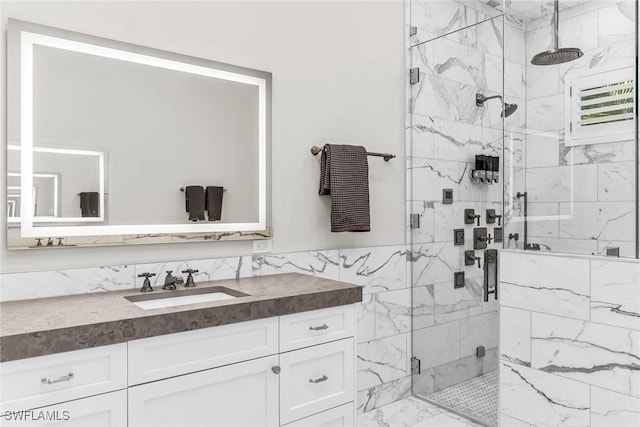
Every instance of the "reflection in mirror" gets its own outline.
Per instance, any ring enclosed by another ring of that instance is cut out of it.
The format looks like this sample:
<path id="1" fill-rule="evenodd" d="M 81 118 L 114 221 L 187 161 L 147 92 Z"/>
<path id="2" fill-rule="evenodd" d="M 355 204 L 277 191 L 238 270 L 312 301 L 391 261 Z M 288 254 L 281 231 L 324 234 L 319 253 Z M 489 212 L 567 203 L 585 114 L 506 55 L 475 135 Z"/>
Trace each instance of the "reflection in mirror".
<path id="1" fill-rule="evenodd" d="M 268 236 L 268 145 L 270 89 L 271 74 L 18 21 L 9 20 L 8 116 L 9 156 L 16 165 L 11 169 L 20 179 L 6 205 L 13 224 L 20 224 L 20 237 L 97 236 L 206 233 L 255 233 L 257 238 Z M 43 184 L 38 182 L 37 174 L 58 173 L 58 207 L 55 215 L 43 212 Z M 192 193 L 190 202 L 179 189 L 199 187 L 204 189 L 199 201 Z M 207 197 L 206 187 L 222 189 L 216 199 L 217 207 Z M 207 210 L 217 208 L 215 215 L 192 215 L 194 208 Z M 24 208 L 38 204 L 42 209 Z M 36 193 L 23 191 L 37 187 Z"/>
<path id="2" fill-rule="evenodd" d="M 105 156 L 103 152 L 59 148 L 33 147 L 33 169 L 32 213 L 34 224 L 70 222 L 74 223 L 103 221 L 105 217 L 104 212 L 105 179 L 104 175 L 105 165 Z M 21 220 L 22 203 L 21 190 L 22 175 L 20 171 L 20 145 L 9 144 L 7 154 L 8 171 L 7 178 L 8 203 L 13 206 L 7 219 L 10 224 L 19 224 Z M 87 194 L 97 194 L 96 198 L 90 200 L 94 206 L 82 206 Z"/>

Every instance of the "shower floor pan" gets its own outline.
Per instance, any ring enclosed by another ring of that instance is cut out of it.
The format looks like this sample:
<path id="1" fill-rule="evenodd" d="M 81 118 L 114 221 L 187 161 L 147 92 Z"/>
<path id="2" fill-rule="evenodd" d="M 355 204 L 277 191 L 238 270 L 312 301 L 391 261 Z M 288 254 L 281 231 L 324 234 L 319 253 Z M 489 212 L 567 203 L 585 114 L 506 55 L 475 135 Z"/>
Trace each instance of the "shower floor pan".
<path id="1" fill-rule="evenodd" d="M 427 401 L 471 420 L 489 427 L 497 427 L 498 423 L 497 403 L 498 381 L 498 377 L 497 370 L 489 373 L 428 395 L 420 394 L 417 396 Z"/>

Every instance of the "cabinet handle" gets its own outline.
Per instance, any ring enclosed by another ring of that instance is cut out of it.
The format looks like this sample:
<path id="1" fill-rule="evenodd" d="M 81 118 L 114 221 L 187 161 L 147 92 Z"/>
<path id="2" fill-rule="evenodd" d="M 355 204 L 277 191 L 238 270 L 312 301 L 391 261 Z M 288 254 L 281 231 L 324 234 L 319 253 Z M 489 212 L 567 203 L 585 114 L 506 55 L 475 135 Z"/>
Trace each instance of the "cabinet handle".
<path id="1" fill-rule="evenodd" d="M 312 326 L 309 327 L 309 330 L 314 331 L 318 331 L 327 329 L 330 327 L 326 324 L 322 324 L 324 325 L 314 327 Z"/>
<path id="2" fill-rule="evenodd" d="M 323 375 L 323 376 L 319 378 L 314 380 L 315 379 L 310 379 L 309 382 L 315 384 L 323 382 L 329 379 L 328 378 L 326 375 Z"/>
<path id="3" fill-rule="evenodd" d="M 272 372 L 277 375 L 281 372 L 281 370 L 280 366 L 276 366 L 278 365 L 271 367 Z"/>
<path id="4" fill-rule="evenodd" d="M 63 376 L 57 378 L 49 379 L 43 377 L 41 380 L 42 385 L 43 384 L 52 384 L 69 381 L 74 378 L 74 374 L 72 372 L 67 375 Z"/>

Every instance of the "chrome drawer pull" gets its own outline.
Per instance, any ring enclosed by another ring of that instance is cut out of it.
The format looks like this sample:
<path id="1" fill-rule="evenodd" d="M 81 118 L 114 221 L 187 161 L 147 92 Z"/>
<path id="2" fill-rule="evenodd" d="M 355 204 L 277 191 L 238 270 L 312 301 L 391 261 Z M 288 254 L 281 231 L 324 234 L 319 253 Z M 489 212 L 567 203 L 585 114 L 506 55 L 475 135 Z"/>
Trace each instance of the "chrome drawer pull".
<path id="1" fill-rule="evenodd" d="M 328 377 L 325 375 L 323 375 L 323 376 L 319 378 L 314 380 L 315 379 L 310 379 L 309 382 L 312 383 L 316 384 L 328 380 Z"/>
<path id="2" fill-rule="evenodd" d="M 323 324 L 323 325 L 315 327 L 311 326 L 310 325 L 309 330 L 314 331 L 318 331 L 327 329 L 330 327 L 327 324 Z"/>
<path id="3" fill-rule="evenodd" d="M 41 383 L 46 384 L 52 384 L 69 381 L 74 378 L 74 374 L 72 372 L 67 375 L 52 379 L 43 378 L 41 379 Z"/>

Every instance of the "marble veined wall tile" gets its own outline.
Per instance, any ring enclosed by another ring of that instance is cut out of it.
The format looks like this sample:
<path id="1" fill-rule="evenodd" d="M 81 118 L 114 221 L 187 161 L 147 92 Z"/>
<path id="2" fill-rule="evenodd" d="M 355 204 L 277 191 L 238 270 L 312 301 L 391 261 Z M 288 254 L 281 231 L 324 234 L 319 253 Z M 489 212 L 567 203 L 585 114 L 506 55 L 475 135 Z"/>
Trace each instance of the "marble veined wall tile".
<path id="1" fill-rule="evenodd" d="M 500 287 L 502 304 L 510 307 L 526 309 L 559 315 L 565 315 L 581 319 L 588 319 L 590 306 L 588 294 L 582 294 L 570 288 L 562 286 L 555 287 L 542 284 L 535 286 L 519 284 L 514 284 L 506 282 L 501 282 Z"/>
<path id="2" fill-rule="evenodd" d="M 640 399 L 592 386 L 591 389 L 591 427 L 636 427 L 640 425 Z"/>
<path id="3" fill-rule="evenodd" d="M 526 172 L 526 179 L 529 202 L 545 202 L 598 201 L 598 171 L 596 165 L 581 165 L 579 166 L 571 166 L 540 168 L 529 168 Z"/>
<path id="4" fill-rule="evenodd" d="M 413 354 L 421 360 L 421 368 L 426 369 L 444 364 L 444 363 L 451 362 L 460 358 L 459 321 L 455 321 L 413 331 Z"/>
<path id="5" fill-rule="evenodd" d="M 406 376 L 399 379 L 361 390 L 357 391 L 357 414 L 371 411 L 382 406 L 384 406 L 396 401 L 403 399 L 411 394 L 411 376 Z"/>
<path id="6" fill-rule="evenodd" d="M 413 329 L 419 329 L 431 326 L 434 324 L 434 285 L 429 285 L 425 286 L 419 286 L 411 288 L 412 290 L 412 297 L 413 311 L 412 313 Z"/>
<path id="7" fill-rule="evenodd" d="M 617 142 L 578 146 L 572 147 L 565 147 L 563 142 L 560 145 L 560 165 L 591 164 L 595 163 L 618 162 L 624 162 L 635 161 L 635 141 L 624 141 Z"/>
<path id="8" fill-rule="evenodd" d="M 501 360 L 508 362 L 525 366 L 530 366 L 531 352 L 530 332 L 531 324 L 531 313 L 526 310 L 516 309 L 502 306 L 500 309 L 500 329 L 499 327 L 500 356 Z"/>
<path id="9" fill-rule="evenodd" d="M 640 331 L 633 331 L 626 329 L 555 316 L 532 313 L 531 326 L 531 345 L 532 355 L 531 366 L 537 370 L 562 376 L 640 398 Z"/>
<path id="10" fill-rule="evenodd" d="M 559 132 L 542 134 L 527 134 L 526 155 L 526 168 L 555 167 L 559 166 L 560 160 L 560 143 L 563 139 Z"/>
<path id="11" fill-rule="evenodd" d="M 634 201 L 636 196 L 636 165 L 634 161 L 629 162 L 609 163 L 598 164 L 598 201 Z"/>
<path id="12" fill-rule="evenodd" d="M 411 9 L 411 25 L 416 26 L 419 32 L 409 40 L 412 45 L 430 40 L 436 37 L 448 34 L 486 19 L 486 15 L 465 6 L 457 2 L 449 0 L 411 0 L 409 6 Z"/>
<path id="13" fill-rule="evenodd" d="M 403 334 L 411 331 L 411 317 L 412 313 L 411 304 L 411 294 L 412 290 L 408 288 L 398 290 L 376 293 L 375 296 L 376 301 L 375 308 L 375 339 L 393 335 Z"/>
<path id="14" fill-rule="evenodd" d="M 484 52 L 464 44 L 456 42 L 446 37 L 444 37 L 427 44 L 432 45 L 434 54 L 433 65 L 434 74 L 440 78 L 480 88 L 486 88 L 485 57 Z"/>
<path id="15" fill-rule="evenodd" d="M 502 252 L 500 256 L 500 277 L 501 305 L 552 314 L 563 315 L 585 320 L 589 319 L 590 303 L 590 277 L 589 260 L 583 259 L 511 253 Z"/>
<path id="16" fill-rule="evenodd" d="M 9 273 L 0 275 L 0 301 L 8 301 L 37 298 L 105 291 L 134 289 L 135 285 L 135 266 L 121 265 L 112 266 L 36 272 L 16 273 Z"/>
<path id="17" fill-rule="evenodd" d="M 504 42 L 504 55 L 505 59 L 518 64 L 525 64 L 525 33 L 521 25 L 515 25 L 509 22 L 505 22 L 504 29 L 505 33 Z"/>
<path id="18" fill-rule="evenodd" d="M 597 247 L 596 254 L 606 256 L 607 250 L 609 248 L 618 248 L 620 253 L 620 257 L 629 258 L 634 258 L 636 253 L 636 245 L 635 241 L 627 241 L 605 240 L 597 240 Z"/>
<path id="19" fill-rule="evenodd" d="M 257 276 L 273 274 L 289 273 L 293 272 L 321 277 L 335 280 L 339 280 L 339 254 L 337 250 L 329 250 L 327 251 L 309 251 L 281 254 L 260 255 L 253 257 L 253 274 Z"/>
<path id="20" fill-rule="evenodd" d="M 530 98 L 527 100 L 526 113 L 526 124 L 529 131 L 535 133 L 549 131 L 555 131 L 564 129 L 564 97 L 561 95 L 553 95 L 537 98 Z"/>
<path id="21" fill-rule="evenodd" d="M 640 331 L 640 262 L 615 262 L 591 260 L 591 320 L 595 322 L 624 327 Z"/>
<path id="22" fill-rule="evenodd" d="M 499 56 L 503 56 L 503 19 L 499 17 L 481 23 L 477 25 L 477 45 L 478 49 L 491 54 Z"/>
<path id="23" fill-rule="evenodd" d="M 614 35 L 633 35 L 636 30 L 635 6 L 633 0 L 615 2 L 616 3 L 598 10 L 598 34 L 600 37 Z"/>
<path id="24" fill-rule="evenodd" d="M 465 182 L 468 174 L 467 164 L 459 162 L 413 158 L 410 159 L 408 168 L 411 175 L 413 191 L 412 199 L 417 200 L 442 201 L 442 188 L 452 188 L 454 191 L 454 200 L 459 200 L 460 195 L 459 192 L 460 184 Z"/>
<path id="25" fill-rule="evenodd" d="M 340 280 L 364 286 L 363 293 L 369 293 L 406 288 L 408 287 L 406 274 L 407 264 L 407 248 L 403 245 L 393 246 L 372 247 L 364 248 L 344 249 L 339 251 Z"/>
<path id="26" fill-rule="evenodd" d="M 592 255 L 597 252 L 598 245 L 598 241 L 593 240 L 562 238 L 550 238 L 536 237 L 534 243 L 539 244 L 541 248 L 541 252 L 547 252 L 560 253 L 575 254 Z"/>
<path id="27" fill-rule="evenodd" d="M 483 289 L 481 280 L 469 278 L 465 280 L 465 287 L 457 289 L 453 287 L 452 280 L 434 285 L 434 320 L 436 324 L 441 324 L 482 314 L 483 305 L 482 298 Z"/>
<path id="28" fill-rule="evenodd" d="M 635 202 L 592 202 L 590 203 L 560 203 L 560 212 L 559 237 L 564 238 L 583 239 L 595 241 L 600 239 L 607 240 L 633 241 L 635 237 L 631 231 L 635 229 Z"/>
<path id="29" fill-rule="evenodd" d="M 533 286 L 570 289 L 584 295 L 589 295 L 589 283 L 590 267 L 589 260 L 570 257 L 557 257 L 514 252 L 501 252 L 499 261 L 500 269 L 500 280 L 504 282 Z"/>
<path id="30" fill-rule="evenodd" d="M 493 129 L 484 128 L 480 126 L 454 122 L 455 121 L 433 118 L 434 149 L 433 158 L 440 160 L 448 160 L 462 162 L 467 162 L 472 159 L 478 154 L 483 154 L 497 156 L 501 154 L 502 144 L 502 131 Z"/>
<path id="31" fill-rule="evenodd" d="M 402 334 L 358 344 L 357 351 L 357 379 L 356 383 L 359 390 L 363 390 L 395 380 L 405 377 L 409 374 L 408 352 L 407 343 L 408 339 L 406 334 Z"/>
<path id="32" fill-rule="evenodd" d="M 585 426 L 589 425 L 590 408 L 589 385 L 522 366 L 502 361 L 500 365 L 500 384 L 499 391 L 501 412 L 508 416 L 513 417 L 536 426 Z"/>
<path id="33" fill-rule="evenodd" d="M 414 243 L 431 243 L 435 241 L 435 234 L 437 230 L 434 229 L 437 207 L 440 204 L 433 201 L 419 200 L 412 200 L 407 203 L 408 207 L 408 214 L 417 214 L 419 218 L 420 226 L 419 228 L 411 229 L 408 220 L 407 223 L 407 241 Z"/>
<path id="34" fill-rule="evenodd" d="M 478 90 L 477 87 L 443 79 L 436 76 L 424 74 L 421 68 L 420 77 L 420 81 L 412 86 L 412 113 L 418 115 L 439 117 L 440 118 L 470 124 L 481 124 L 483 110 L 475 105 L 475 96 Z"/>
<path id="35" fill-rule="evenodd" d="M 535 237 L 558 238 L 559 228 L 559 203 L 529 203 L 528 210 L 528 233 L 530 237 Z"/>
<path id="36" fill-rule="evenodd" d="M 435 283 L 440 283 L 452 281 L 453 271 L 459 271 L 461 260 L 460 249 L 447 242 L 439 243 L 419 245 L 413 245 L 411 250 L 410 263 L 407 267 L 412 269 L 412 274 L 413 286 L 422 286 Z"/>
<path id="37" fill-rule="evenodd" d="M 410 129 L 411 146 L 408 152 L 412 157 L 429 158 L 434 158 L 434 119 L 431 117 L 427 117 L 416 115 L 410 115 L 412 121 Z"/>
<path id="38" fill-rule="evenodd" d="M 483 346 L 487 349 L 498 347 L 498 317 L 496 312 L 492 312 L 476 316 L 471 316 L 460 320 L 460 353 L 461 357 L 468 356 L 476 357 L 476 347 Z"/>
<path id="39" fill-rule="evenodd" d="M 363 297 L 362 302 L 356 304 L 356 313 L 357 339 L 358 343 L 369 341 L 374 339 L 375 335 L 375 331 L 376 301 L 373 294 L 364 294 Z"/>

